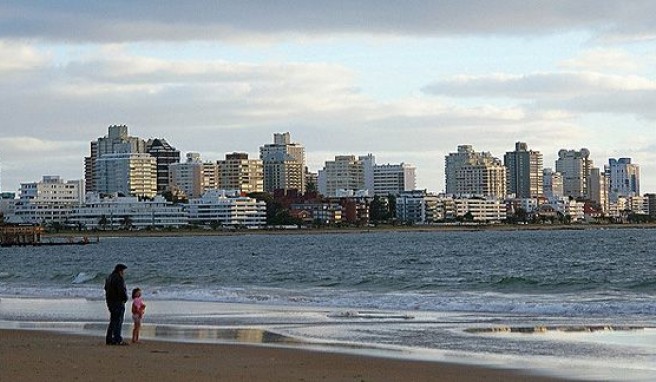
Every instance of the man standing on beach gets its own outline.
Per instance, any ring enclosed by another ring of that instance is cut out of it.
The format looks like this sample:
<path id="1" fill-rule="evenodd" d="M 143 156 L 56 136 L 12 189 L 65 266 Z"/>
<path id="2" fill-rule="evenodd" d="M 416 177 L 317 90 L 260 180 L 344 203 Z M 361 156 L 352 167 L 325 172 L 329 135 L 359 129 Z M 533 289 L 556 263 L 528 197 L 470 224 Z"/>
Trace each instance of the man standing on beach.
<path id="1" fill-rule="evenodd" d="M 128 299 L 127 291 L 124 277 L 124 273 L 128 266 L 119 263 L 115 266 L 114 270 L 107 278 L 104 285 L 106 301 L 110 314 L 110 320 L 107 331 L 106 340 L 106 345 L 128 345 L 123 340 L 121 333 L 125 310 L 125 304 Z"/>

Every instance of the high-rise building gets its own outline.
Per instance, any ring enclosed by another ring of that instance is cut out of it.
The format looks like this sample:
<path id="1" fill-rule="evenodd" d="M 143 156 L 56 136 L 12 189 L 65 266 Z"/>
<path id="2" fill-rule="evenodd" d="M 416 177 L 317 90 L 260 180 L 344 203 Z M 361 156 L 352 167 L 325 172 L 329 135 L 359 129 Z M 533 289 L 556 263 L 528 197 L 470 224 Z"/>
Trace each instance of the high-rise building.
<path id="1" fill-rule="evenodd" d="M 458 196 L 478 196 L 504 198 L 506 194 L 506 169 L 498 158 L 494 157 L 488 152 L 475 152 L 471 145 L 460 145 L 456 153 L 450 153 L 445 158 L 446 192 L 448 194 Z"/>
<path id="2" fill-rule="evenodd" d="M 640 196 L 640 176 L 639 165 L 631 163 L 631 158 L 623 158 L 617 159 L 611 158 L 605 169 L 607 175 L 609 179 L 610 197 L 611 202 L 616 202 L 619 197 Z"/>
<path id="3" fill-rule="evenodd" d="M 305 192 L 305 151 L 303 146 L 297 143 L 291 143 L 290 133 L 274 133 L 274 144 L 266 144 L 260 148 L 260 158 L 263 162 L 264 184 L 264 190 L 268 192 L 272 192 L 279 189 L 286 190 L 295 189 L 302 193 Z"/>
<path id="4" fill-rule="evenodd" d="M 199 153 L 191 152 L 186 154 L 187 162 L 179 163 L 174 163 L 169 166 L 169 190 L 176 196 L 190 199 L 199 198 L 205 191 L 218 188 L 219 174 L 218 165 L 213 162 L 202 162 L 201 158 Z"/>
<path id="5" fill-rule="evenodd" d="M 555 198 L 560 198 L 564 196 L 563 185 L 563 179 L 560 173 L 555 171 L 551 168 L 543 168 L 543 192 L 544 196 L 550 199 Z"/>
<path id="6" fill-rule="evenodd" d="M 364 168 L 362 161 L 358 159 L 353 155 L 345 155 L 341 156 L 335 156 L 335 161 L 326 161 L 323 169 L 318 171 L 318 190 L 320 194 L 329 197 L 336 197 L 340 192 L 347 191 L 357 191 L 365 189 Z"/>
<path id="7" fill-rule="evenodd" d="M 170 145 L 165 139 L 155 138 L 147 141 L 146 146 L 146 152 L 148 153 L 156 159 L 157 173 L 157 193 L 160 194 L 168 189 L 169 175 L 169 165 L 180 162 L 180 152 Z"/>
<path id="8" fill-rule="evenodd" d="M 608 179 L 604 171 L 602 171 L 598 168 L 595 167 L 591 168 L 588 180 L 588 198 L 597 203 L 603 212 L 608 212 L 610 208 L 608 181 Z"/>
<path id="9" fill-rule="evenodd" d="M 247 153 L 236 153 L 226 154 L 225 159 L 217 162 L 219 171 L 219 188 L 226 190 L 235 190 L 242 193 L 263 192 L 264 188 L 263 164 L 261 160 L 257 159 L 250 159 Z"/>
<path id="10" fill-rule="evenodd" d="M 85 183 L 86 191 L 90 192 L 94 191 L 103 192 L 98 189 L 97 169 L 97 159 L 104 155 L 109 154 L 136 153 L 134 154 L 146 153 L 146 143 L 143 139 L 136 137 L 132 137 L 128 135 L 128 127 L 125 125 L 112 125 L 108 127 L 108 133 L 105 137 L 101 137 L 90 143 L 90 156 L 85 157 Z"/>
<path id="11" fill-rule="evenodd" d="M 104 154 L 99 156 L 96 160 L 94 179 L 96 184 L 95 188 L 95 192 L 102 193 L 117 193 L 123 196 L 134 196 L 139 197 L 152 198 L 157 195 L 157 164 L 155 158 L 146 153 L 136 153 L 126 152 L 122 153 Z"/>
<path id="12" fill-rule="evenodd" d="M 562 149 L 558 154 L 559 157 L 556 162 L 556 170 L 562 174 L 563 178 L 563 186 L 564 196 L 579 198 L 589 198 L 588 186 L 589 182 L 590 171 L 593 166 L 593 162 L 590 158 L 590 151 L 584 148 L 579 151 Z"/>
<path id="13" fill-rule="evenodd" d="M 365 189 L 368 190 L 370 195 L 386 196 L 391 195 L 397 195 L 402 192 L 415 190 L 416 184 L 416 169 L 413 165 L 404 163 L 396 164 L 376 164 L 375 157 L 371 154 L 358 157 L 363 164 L 364 168 Z"/>
<path id="14" fill-rule="evenodd" d="M 527 144 L 522 142 L 515 143 L 515 151 L 507 152 L 504 157 L 504 164 L 507 170 L 507 192 L 513 194 L 518 198 L 536 198 L 543 195 L 543 158 L 540 152 L 529 150 Z"/>

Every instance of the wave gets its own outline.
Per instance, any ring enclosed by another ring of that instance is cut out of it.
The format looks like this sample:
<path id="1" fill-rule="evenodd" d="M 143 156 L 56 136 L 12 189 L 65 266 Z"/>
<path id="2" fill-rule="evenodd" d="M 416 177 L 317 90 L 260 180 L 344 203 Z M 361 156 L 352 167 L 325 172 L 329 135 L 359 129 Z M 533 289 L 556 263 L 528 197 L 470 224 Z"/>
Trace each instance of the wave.
<path id="1" fill-rule="evenodd" d="M 84 272 L 79 272 L 73 279 L 71 282 L 73 284 L 83 284 L 96 279 L 97 277 L 98 279 L 98 274 L 94 273 L 92 274 L 88 274 Z"/>

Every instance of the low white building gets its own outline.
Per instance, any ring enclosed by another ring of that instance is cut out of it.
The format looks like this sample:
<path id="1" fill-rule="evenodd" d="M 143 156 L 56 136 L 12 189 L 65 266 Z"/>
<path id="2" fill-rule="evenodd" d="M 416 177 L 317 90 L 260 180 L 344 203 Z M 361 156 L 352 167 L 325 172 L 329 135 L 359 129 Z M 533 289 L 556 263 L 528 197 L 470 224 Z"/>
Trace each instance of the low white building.
<path id="1" fill-rule="evenodd" d="M 85 193 L 83 180 L 78 180 L 64 181 L 58 176 L 44 176 L 42 180 L 38 182 L 21 183 L 21 187 L 19 193 L 19 200 L 15 202 L 13 208 L 8 211 L 5 221 L 10 223 L 25 224 L 41 224 L 64 223 L 67 221 L 73 207 L 83 203 Z"/>
<path id="2" fill-rule="evenodd" d="M 495 198 L 457 198 L 453 200 L 455 209 L 454 214 L 457 217 L 463 217 L 470 213 L 474 222 L 481 223 L 498 223 L 506 220 L 507 213 L 506 210 L 506 204 L 499 199 Z"/>
<path id="3" fill-rule="evenodd" d="M 159 195 L 152 200 L 140 200 L 136 197 L 120 197 L 116 195 L 108 197 L 102 197 L 90 192 L 84 205 L 73 208 L 69 218 L 69 222 L 88 230 L 95 229 L 105 230 L 122 229 L 169 228 L 179 228 L 187 225 L 188 220 L 182 206 L 172 204 Z"/>
<path id="4" fill-rule="evenodd" d="M 240 195 L 237 191 L 215 190 L 208 190 L 199 198 L 190 200 L 184 207 L 189 219 L 189 223 L 196 224 L 216 224 L 226 227 L 237 227 L 244 226 L 248 228 L 263 228 L 266 224 L 266 203 L 252 198 Z"/>
<path id="5" fill-rule="evenodd" d="M 577 201 L 568 197 L 563 197 L 561 198 L 550 198 L 546 204 L 552 207 L 556 211 L 564 216 L 569 216 L 572 222 L 580 222 L 585 220 L 585 213 L 584 209 L 585 203 Z"/>
<path id="6" fill-rule="evenodd" d="M 430 194 L 423 190 L 414 190 L 400 193 L 396 200 L 396 217 L 400 222 L 412 224 L 429 224 L 434 223 L 442 219 L 442 210 L 440 207 L 440 202 L 438 197 Z"/>

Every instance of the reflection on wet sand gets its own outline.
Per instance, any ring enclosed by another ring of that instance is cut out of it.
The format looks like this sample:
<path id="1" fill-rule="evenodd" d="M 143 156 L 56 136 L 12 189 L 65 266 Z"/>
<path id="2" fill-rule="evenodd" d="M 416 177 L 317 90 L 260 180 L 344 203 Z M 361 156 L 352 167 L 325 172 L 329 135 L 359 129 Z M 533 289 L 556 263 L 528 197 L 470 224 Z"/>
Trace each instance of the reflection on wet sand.
<path id="1" fill-rule="evenodd" d="M 147 338 L 161 340 L 167 340 L 196 342 L 223 343 L 230 342 L 256 344 L 293 344 L 298 345 L 304 343 L 301 340 L 262 329 L 254 328 L 228 328 L 194 327 L 171 325 L 149 325 L 141 327 L 142 338 Z M 107 324 L 103 323 L 50 322 L 1 322 L 0 327 L 8 329 L 59 331 L 81 334 L 97 335 L 102 333 L 106 330 Z M 131 325 L 124 324 L 124 334 L 131 330 Z"/>
<path id="2" fill-rule="evenodd" d="M 645 329 L 644 327 L 636 326 L 624 326 L 602 325 L 587 325 L 585 326 L 541 326 L 519 327 L 512 327 L 506 326 L 482 328 L 471 328 L 465 329 L 465 332 L 477 334 L 500 333 L 525 333 L 527 334 L 538 333 L 557 332 L 572 333 L 610 331 L 632 331 Z"/>

